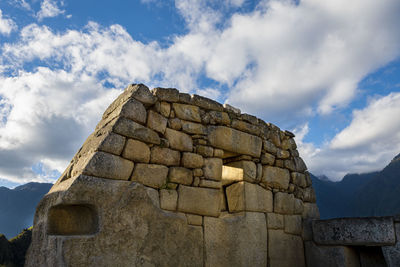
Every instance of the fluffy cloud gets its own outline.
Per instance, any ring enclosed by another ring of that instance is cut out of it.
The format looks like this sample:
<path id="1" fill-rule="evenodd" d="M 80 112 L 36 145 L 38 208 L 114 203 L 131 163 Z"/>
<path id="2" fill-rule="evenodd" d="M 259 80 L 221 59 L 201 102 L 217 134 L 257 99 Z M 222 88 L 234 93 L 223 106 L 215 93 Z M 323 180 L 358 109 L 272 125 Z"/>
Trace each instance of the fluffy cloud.
<path id="1" fill-rule="evenodd" d="M 50 17 L 55 17 L 65 12 L 65 10 L 60 9 L 60 8 L 55 0 L 43 0 L 42 4 L 41 2 L 41 7 L 37 15 L 38 20 L 40 21 L 45 18 Z"/>
<path id="2" fill-rule="evenodd" d="M 17 28 L 17 27 L 13 20 L 8 18 L 6 18 L 4 17 L 1 9 L 0 10 L 0 34 L 4 34 L 7 35 L 11 33 L 11 32 Z"/>
<path id="3" fill-rule="evenodd" d="M 366 108 L 359 110 L 354 110 L 351 123 L 344 129 L 338 133 L 335 137 L 320 148 L 315 147 L 313 144 L 301 142 L 304 136 L 308 131 L 307 125 L 297 131 L 299 142 L 300 152 L 305 157 L 310 169 L 317 174 L 324 174 L 336 180 L 342 178 L 345 174 L 350 172 L 355 173 L 365 172 L 378 170 L 390 162 L 391 159 L 400 152 L 400 93 L 390 93 L 389 95 L 372 99 Z"/>

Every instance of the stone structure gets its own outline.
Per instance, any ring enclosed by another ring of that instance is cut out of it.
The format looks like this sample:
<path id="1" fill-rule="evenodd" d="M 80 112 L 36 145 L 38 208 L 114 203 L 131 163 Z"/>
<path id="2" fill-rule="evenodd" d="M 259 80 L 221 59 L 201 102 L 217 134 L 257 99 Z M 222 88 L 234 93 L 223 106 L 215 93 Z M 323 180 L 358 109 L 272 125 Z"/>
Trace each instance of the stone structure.
<path id="1" fill-rule="evenodd" d="M 312 240 L 311 220 L 319 217 L 315 196 L 307 169 L 296 148 L 293 134 L 248 114 L 241 114 L 240 110 L 197 95 L 182 94 L 175 89 L 156 88 L 151 91 L 143 84 L 129 86 L 106 110 L 94 133 L 90 135 L 62 175 L 38 206 L 34 220 L 33 241 L 28 252 L 26 266 L 264 266 L 279 267 L 306 266 L 304 243 Z"/>

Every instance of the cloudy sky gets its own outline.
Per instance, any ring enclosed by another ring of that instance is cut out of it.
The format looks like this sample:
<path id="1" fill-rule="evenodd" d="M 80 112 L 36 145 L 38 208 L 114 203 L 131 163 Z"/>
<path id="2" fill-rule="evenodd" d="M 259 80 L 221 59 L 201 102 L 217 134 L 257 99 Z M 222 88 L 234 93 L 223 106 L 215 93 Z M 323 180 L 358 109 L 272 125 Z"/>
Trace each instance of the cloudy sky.
<path id="1" fill-rule="evenodd" d="M 244 112 L 253 114 L 284 129 L 294 131 L 301 155 L 312 172 L 317 175 L 324 174 L 334 180 L 341 179 L 345 173 L 367 172 L 383 168 L 400 150 L 400 0 L 301 0 L 227 0 L 215 1 L 185 0 L 167 1 L 155 0 L 127 1 L 87 0 L 83 1 L 63 0 L 0 0 L 0 185 L 12 186 L 31 181 L 55 181 L 71 158 L 94 128 L 108 104 L 130 83 L 144 83 L 151 87 L 175 87 L 182 91 L 200 94 L 238 107 Z"/>

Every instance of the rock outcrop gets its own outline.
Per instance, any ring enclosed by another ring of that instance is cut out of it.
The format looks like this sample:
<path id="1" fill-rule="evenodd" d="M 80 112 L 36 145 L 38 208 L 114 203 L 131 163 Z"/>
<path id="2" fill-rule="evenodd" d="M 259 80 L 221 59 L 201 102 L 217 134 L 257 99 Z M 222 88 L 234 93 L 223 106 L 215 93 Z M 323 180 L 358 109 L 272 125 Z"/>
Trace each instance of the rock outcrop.
<path id="1" fill-rule="evenodd" d="M 304 242 L 312 239 L 310 232 L 311 220 L 319 217 L 315 196 L 307 169 L 297 150 L 293 134 L 248 114 L 243 114 L 237 109 L 200 96 L 181 93 L 175 89 L 156 88 L 151 91 L 143 84 L 129 86 L 108 108 L 96 128 L 73 158 L 66 170 L 37 207 L 34 223 L 32 244 L 28 252 L 26 266 L 272 266 L 305 266 Z"/>

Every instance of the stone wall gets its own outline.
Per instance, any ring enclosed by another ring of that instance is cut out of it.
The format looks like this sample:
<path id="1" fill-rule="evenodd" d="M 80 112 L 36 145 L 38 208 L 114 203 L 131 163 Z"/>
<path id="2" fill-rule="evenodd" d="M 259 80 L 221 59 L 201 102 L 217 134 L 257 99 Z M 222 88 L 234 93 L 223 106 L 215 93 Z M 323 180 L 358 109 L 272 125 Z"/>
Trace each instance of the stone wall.
<path id="1" fill-rule="evenodd" d="M 130 86 L 109 106 L 95 130 L 88 138 L 57 182 L 39 205 L 35 216 L 33 243 L 28 254 L 27 266 L 43 266 L 56 264 L 60 266 L 96 265 L 105 266 L 109 264 L 124 266 L 250 266 L 305 266 L 303 241 L 312 240 L 311 220 L 320 217 L 315 202 L 315 195 L 306 166 L 299 156 L 293 134 L 248 114 L 241 114 L 240 110 L 197 95 L 181 94 L 177 89 L 156 88 L 150 91 L 146 86 L 139 84 Z"/>

